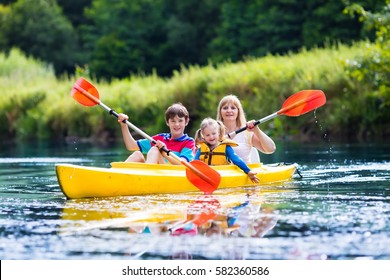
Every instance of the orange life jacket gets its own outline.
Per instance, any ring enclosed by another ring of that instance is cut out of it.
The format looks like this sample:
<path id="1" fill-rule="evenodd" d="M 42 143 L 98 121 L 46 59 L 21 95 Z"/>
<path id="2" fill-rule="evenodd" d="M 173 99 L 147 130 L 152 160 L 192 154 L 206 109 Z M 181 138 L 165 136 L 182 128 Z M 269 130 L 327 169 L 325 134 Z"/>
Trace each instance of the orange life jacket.
<path id="1" fill-rule="evenodd" d="M 199 159 L 209 165 L 225 165 L 230 164 L 226 156 L 226 146 L 230 146 L 234 147 L 239 145 L 237 143 L 231 140 L 226 139 L 222 141 L 212 150 L 210 150 L 209 146 L 205 143 L 201 143 L 200 146 L 200 154 Z"/>

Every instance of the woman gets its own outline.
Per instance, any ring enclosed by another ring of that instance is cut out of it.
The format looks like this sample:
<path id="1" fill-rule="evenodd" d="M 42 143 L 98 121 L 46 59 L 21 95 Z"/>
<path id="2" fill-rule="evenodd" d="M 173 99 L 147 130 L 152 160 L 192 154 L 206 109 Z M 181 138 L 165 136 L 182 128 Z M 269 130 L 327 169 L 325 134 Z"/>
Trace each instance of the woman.
<path id="1" fill-rule="evenodd" d="M 239 144 L 239 146 L 233 148 L 238 156 L 246 163 L 251 163 L 260 162 L 257 150 L 265 154 L 272 154 L 276 149 L 274 141 L 262 131 L 261 131 L 259 127 L 254 125 L 255 119 L 247 122 L 245 116 L 241 103 L 237 96 L 233 95 L 227 95 L 220 100 L 217 113 L 217 120 L 221 121 L 225 125 L 227 134 L 231 133 L 230 136 L 230 138 Z M 241 133 L 235 134 L 233 132 L 245 126 L 248 128 Z"/>

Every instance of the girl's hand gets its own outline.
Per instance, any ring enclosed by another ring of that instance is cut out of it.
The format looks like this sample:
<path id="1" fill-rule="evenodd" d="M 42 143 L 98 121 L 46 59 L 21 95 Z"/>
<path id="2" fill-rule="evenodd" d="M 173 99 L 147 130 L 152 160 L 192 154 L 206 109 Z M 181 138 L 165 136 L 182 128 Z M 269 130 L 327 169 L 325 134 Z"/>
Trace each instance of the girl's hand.
<path id="1" fill-rule="evenodd" d="M 253 183 L 259 183 L 259 181 L 258 177 L 256 177 L 257 172 L 251 171 L 250 170 L 247 174 Z"/>
<path id="2" fill-rule="evenodd" d="M 119 114 L 118 115 L 118 122 L 122 124 L 123 124 L 124 119 L 125 120 L 128 120 L 129 119 L 127 115 L 122 113 L 121 113 Z"/>

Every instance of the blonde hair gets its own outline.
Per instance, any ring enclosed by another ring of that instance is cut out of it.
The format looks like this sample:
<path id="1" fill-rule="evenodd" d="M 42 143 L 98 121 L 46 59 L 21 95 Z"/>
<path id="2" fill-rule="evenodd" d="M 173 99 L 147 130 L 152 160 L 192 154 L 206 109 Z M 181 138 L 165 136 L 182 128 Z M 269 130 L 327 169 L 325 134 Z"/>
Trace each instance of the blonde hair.
<path id="1" fill-rule="evenodd" d="M 204 142 L 204 138 L 202 134 L 202 131 L 207 127 L 211 126 L 219 130 L 219 140 L 223 140 L 225 133 L 225 127 L 223 123 L 222 122 L 208 117 L 208 118 L 203 119 L 200 125 L 200 128 L 196 131 L 195 136 L 195 140 L 196 144 L 200 144 L 200 143 Z"/>
<path id="2" fill-rule="evenodd" d="M 236 120 L 236 124 L 239 128 L 240 127 L 246 126 L 246 119 L 244 111 L 241 103 L 237 96 L 232 94 L 226 96 L 221 99 L 218 106 L 217 115 L 217 120 L 222 122 L 223 124 L 223 118 L 221 114 L 221 108 L 227 104 L 232 104 L 236 107 L 238 108 L 238 115 Z"/>

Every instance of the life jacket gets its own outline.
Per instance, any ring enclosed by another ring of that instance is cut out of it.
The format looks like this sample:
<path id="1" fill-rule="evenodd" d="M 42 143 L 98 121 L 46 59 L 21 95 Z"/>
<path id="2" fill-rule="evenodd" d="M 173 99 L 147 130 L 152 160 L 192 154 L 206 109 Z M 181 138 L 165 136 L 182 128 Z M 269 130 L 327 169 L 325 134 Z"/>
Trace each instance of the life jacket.
<path id="1" fill-rule="evenodd" d="M 226 165 L 230 164 L 230 163 L 227 158 L 226 153 L 226 146 L 230 146 L 234 147 L 239 145 L 237 143 L 231 140 L 225 139 L 219 143 L 217 147 L 216 147 L 212 150 L 210 150 L 209 146 L 205 143 L 201 143 L 200 146 L 200 154 L 199 159 L 209 165 Z"/>

